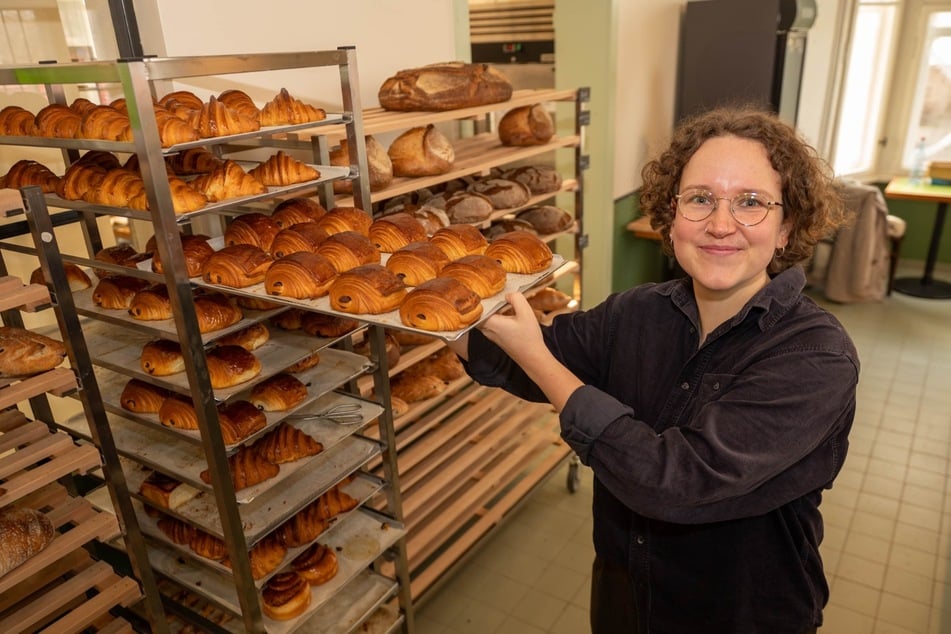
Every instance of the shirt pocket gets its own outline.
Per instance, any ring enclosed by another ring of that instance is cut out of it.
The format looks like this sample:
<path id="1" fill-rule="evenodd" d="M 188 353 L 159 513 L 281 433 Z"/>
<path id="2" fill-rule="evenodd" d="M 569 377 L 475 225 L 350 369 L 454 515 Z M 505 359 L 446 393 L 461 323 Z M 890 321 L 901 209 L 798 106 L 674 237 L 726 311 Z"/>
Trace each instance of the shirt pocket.
<path id="1" fill-rule="evenodd" d="M 701 403 L 707 403 L 716 401 L 729 390 L 738 375 L 732 374 L 709 373 L 702 377 L 698 392 L 698 398 Z"/>

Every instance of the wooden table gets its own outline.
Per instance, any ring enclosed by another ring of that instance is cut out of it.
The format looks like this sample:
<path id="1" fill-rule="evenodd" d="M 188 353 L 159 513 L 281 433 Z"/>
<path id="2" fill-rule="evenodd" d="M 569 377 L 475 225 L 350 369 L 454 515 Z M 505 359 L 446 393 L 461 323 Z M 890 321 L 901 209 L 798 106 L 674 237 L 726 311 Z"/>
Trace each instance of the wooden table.
<path id="1" fill-rule="evenodd" d="M 917 297 L 947 299 L 951 298 L 951 283 L 934 279 L 933 274 L 951 195 L 951 186 L 943 185 L 932 185 L 926 181 L 922 183 L 915 183 L 903 177 L 892 179 L 883 191 L 886 198 L 911 200 L 937 203 L 937 211 L 933 227 L 923 276 L 919 278 L 899 278 L 894 281 L 894 290 Z"/>

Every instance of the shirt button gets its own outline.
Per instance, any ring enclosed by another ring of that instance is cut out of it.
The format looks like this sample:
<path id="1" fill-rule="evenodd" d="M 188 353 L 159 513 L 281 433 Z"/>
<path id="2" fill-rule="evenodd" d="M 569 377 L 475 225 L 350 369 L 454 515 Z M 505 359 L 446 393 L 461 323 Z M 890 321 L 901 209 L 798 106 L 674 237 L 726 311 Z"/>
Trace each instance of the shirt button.
<path id="1" fill-rule="evenodd" d="M 689 388 L 690 387 L 688 382 L 684 382 L 681 384 L 681 388 L 684 390 L 688 390 Z"/>
<path id="2" fill-rule="evenodd" d="M 720 388 L 720 384 L 719 382 L 715 382 L 712 387 L 713 387 L 713 390 L 719 390 Z"/>
<path id="3" fill-rule="evenodd" d="M 639 546 L 644 544 L 646 540 L 644 536 L 640 535 L 639 534 L 636 538 L 636 542 Z"/>

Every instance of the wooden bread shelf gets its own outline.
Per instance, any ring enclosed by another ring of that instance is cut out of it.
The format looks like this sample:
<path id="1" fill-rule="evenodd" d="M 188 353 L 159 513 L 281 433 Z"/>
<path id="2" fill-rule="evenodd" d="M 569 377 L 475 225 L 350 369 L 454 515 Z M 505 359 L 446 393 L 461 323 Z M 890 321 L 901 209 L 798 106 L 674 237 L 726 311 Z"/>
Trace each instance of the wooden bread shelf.
<path id="1" fill-rule="evenodd" d="M 7 408 L 42 393 L 49 393 L 59 396 L 63 396 L 76 389 L 77 385 L 76 378 L 72 371 L 67 368 L 59 367 L 41 374 L 7 383 L 5 379 L 0 379 L 0 409 Z"/>
<path id="2" fill-rule="evenodd" d="M 49 303 L 49 292 L 45 286 L 34 284 L 24 285 L 20 279 L 12 276 L 2 276 L 0 280 L 0 311 L 16 308 L 30 312 L 41 306 Z"/>

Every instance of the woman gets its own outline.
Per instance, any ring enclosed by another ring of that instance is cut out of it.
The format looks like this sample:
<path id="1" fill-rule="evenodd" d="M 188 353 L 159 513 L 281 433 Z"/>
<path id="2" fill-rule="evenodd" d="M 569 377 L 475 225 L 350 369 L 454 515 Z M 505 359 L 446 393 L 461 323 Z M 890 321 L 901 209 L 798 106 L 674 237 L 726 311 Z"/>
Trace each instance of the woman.
<path id="1" fill-rule="evenodd" d="M 591 622 L 594 633 L 738 633 L 801 634 L 819 627 L 828 592 L 819 551 L 824 527 L 818 510 L 822 490 L 829 487 L 843 464 L 854 411 L 859 365 L 853 344 L 837 320 L 802 294 L 806 279 L 798 263 L 809 257 L 818 239 L 842 223 L 843 213 L 825 166 L 791 128 L 772 115 L 749 109 L 720 109 L 690 119 L 678 128 L 668 149 L 644 167 L 641 205 L 688 277 L 660 284 L 648 284 L 613 295 L 596 308 L 556 318 L 550 327 L 540 329 L 524 296 L 509 295 L 514 315 L 497 315 L 453 344 L 475 379 L 532 400 L 550 401 L 560 413 L 562 436 L 594 474 L 594 546 Z"/>

